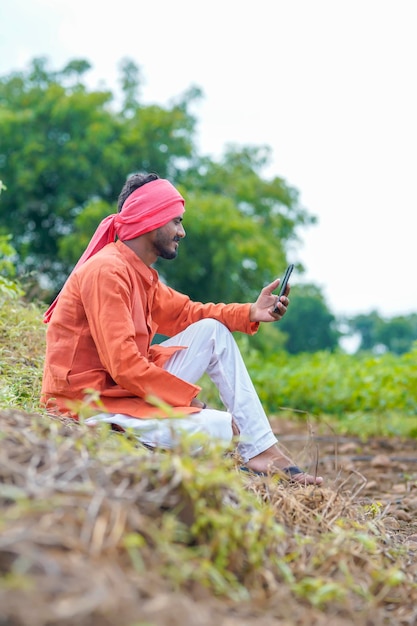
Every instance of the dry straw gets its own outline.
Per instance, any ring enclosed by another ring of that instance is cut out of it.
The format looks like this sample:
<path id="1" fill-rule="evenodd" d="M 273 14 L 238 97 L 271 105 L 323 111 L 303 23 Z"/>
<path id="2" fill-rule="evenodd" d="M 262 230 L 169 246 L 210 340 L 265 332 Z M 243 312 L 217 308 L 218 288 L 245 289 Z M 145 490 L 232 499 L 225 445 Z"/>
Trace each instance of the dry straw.
<path id="1" fill-rule="evenodd" d="M 169 453 L 152 453 L 123 436 L 34 413 L 8 410 L 0 412 L 0 502 L 2 513 L 0 525 L 0 617 L 7 625 L 56 626 L 91 626 L 155 624 L 179 626 L 222 624 L 226 626 L 285 624 L 292 625 L 411 624 L 416 615 L 415 567 L 409 563 L 413 555 L 402 548 L 384 529 L 381 512 L 364 507 L 359 497 L 365 480 L 360 474 L 340 475 L 333 488 L 300 487 L 274 478 L 251 477 L 238 471 L 231 458 L 222 459 L 212 450 L 200 456 L 191 455 L 185 447 Z"/>

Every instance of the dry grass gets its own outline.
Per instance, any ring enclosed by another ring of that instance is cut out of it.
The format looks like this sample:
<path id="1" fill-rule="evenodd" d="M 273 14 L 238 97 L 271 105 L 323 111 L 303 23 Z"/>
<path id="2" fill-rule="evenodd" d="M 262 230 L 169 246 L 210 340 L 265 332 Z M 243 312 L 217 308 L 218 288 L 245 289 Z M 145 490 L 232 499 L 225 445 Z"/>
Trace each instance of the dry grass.
<path id="1" fill-rule="evenodd" d="M 247 624 L 330 624 L 372 624 L 413 623 L 417 593 L 414 582 L 415 568 L 409 561 L 414 556 L 396 544 L 374 517 L 356 502 L 362 479 L 354 474 L 341 481 L 338 489 L 305 488 L 239 474 L 229 458 L 221 465 L 213 452 L 196 458 L 182 450 L 161 454 L 136 447 L 128 438 L 34 414 L 11 410 L 0 412 L 1 447 L 0 458 L 0 505 L 3 512 L 0 529 L 0 614 L 5 625 L 136 625 L 140 624 L 185 625 L 221 623 L 228 626 Z"/>

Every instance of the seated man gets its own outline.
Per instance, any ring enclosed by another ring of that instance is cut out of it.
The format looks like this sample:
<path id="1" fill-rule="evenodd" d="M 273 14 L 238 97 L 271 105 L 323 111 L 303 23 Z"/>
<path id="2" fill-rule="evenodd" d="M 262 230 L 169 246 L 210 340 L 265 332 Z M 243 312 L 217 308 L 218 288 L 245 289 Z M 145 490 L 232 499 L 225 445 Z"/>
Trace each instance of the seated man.
<path id="1" fill-rule="evenodd" d="M 260 322 L 275 322 L 287 312 L 289 287 L 280 299 L 272 293 L 279 283 L 279 278 L 261 290 L 257 302 L 244 304 L 220 304 L 195 302 L 161 282 L 152 266 L 158 258 L 173 259 L 177 256 L 179 242 L 186 235 L 182 223 L 184 199 L 170 182 L 155 175 L 138 173 L 128 178 L 119 196 L 118 213 L 110 215 L 102 221 L 60 293 L 44 315 L 48 325 L 46 354 L 41 401 L 48 409 L 77 418 L 75 406 L 86 398 L 86 390 L 96 390 L 97 399 L 90 394 L 90 405 L 98 411 L 89 421 L 106 421 L 118 427 L 133 429 L 139 440 L 147 445 L 170 448 L 179 430 L 207 433 L 211 438 L 230 444 L 234 435 L 239 434 L 238 451 L 247 469 L 261 473 L 284 471 L 292 480 L 306 484 L 321 484 L 323 478 L 302 472 L 280 449 L 231 332 L 256 333 Z M 195 384 L 206 372 L 217 386 L 226 411 L 210 409 L 198 398 L 201 388 Z M 158 345 L 150 345 L 157 332 L 170 338 Z M 169 416 L 163 405 L 171 407 L 178 417 Z"/>

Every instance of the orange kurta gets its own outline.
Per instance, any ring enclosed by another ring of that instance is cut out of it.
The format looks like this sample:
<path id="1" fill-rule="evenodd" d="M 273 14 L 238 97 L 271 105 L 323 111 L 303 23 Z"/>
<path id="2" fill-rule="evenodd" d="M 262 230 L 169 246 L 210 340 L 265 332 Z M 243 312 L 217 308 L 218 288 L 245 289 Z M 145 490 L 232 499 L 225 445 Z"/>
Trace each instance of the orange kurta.
<path id="1" fill-rule="evenodd" d="M 190 403 L 201 388 L 177 378 L 161 367 L 176 350 L 183 348 L 150 345 L 155 333 L 172 337 L 200 319 L 213 318 L 221 322 L 231 330 L 254 334 L 259 325 L 249 321 L 250 304 L 204 304 L 192 301 L 186 296 L 172 289 L 161 282 L 156 271 L 143 263 L 129 247 L 119 241 L 106 246 L 71 274 L 61 293 L 47 330 L 47 345 L 42 390 L 41 402 L 49 408 L 76 415 L 73 403 L 84 399 L 90 390 L 94 390 L 99 394 L 100 404 L 94 406 L 101 411 L 128 414 L 137 417 L 153 417 L 161 414 L 161 410 L 146 402 L 145 398 L 152 396 L 184 413 L 197 412 L 198 408 L 190 407 Z"/>

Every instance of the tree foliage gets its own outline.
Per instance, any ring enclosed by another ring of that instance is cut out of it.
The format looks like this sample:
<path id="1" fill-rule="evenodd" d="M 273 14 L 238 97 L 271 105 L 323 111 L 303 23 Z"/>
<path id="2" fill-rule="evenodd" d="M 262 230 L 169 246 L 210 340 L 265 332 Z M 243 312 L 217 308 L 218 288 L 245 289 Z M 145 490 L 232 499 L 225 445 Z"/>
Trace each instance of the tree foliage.
<path id="1" fill-rule="evenodd" d="M 376 352 L 387 351 L 387 350 L 396 354 L 403 354 L 412 350 L 414 341 L 417 341 L 417 314 L 411 314 L 407 316 L 395 316 L 389 319 L 384 318 L 374 311 L 369 314 L 360 314 L 349 320 L 349 324 L 352 334 L 357 333 L 360 337 L 360 341 L 359 350 Z"/>
<path id="2" fill-rule="evenodd" d="M 153 169 L 161 175 L 175 178 L 177 170 L 176 161 L 189 159 L 193 153 L 192 137 L 195 120 L 188 110 L 191 101 L 198 96 L 198 91 L 190 91 L 169 109 L 157 106 L 143 107 L 138 103 L 133 106 L 135 76 L 131 66 L 124 65 L 126 98 L 121 112 L 114 105 L 112 92 L 103 90 L 89 91 L 83 82 L 84 75 L 90 67 L 87 61 L 75 60 L 58 72 L 48 70 L 46 59 L 35 59 L 27 73 L 16 73 L 0 80 L 0 175 L 10 191 L 2 201 L 0 213 L 0 230 L 13 235 L 13 242 L 26 270 L 35 269 L 49 278 L 53 285 L 58 286 L 63 280 L 69 269 L 68 259 L 58 257 L 59 240 L 72 232 L 75 218 L 91 200 L 99 198 L 113 205 L 127 174 L 133 171 Z"/>
<path id="3" fill-rule="evenodd" d="M 267 147 L 251 148 L 229 146 L 219 163 L 197 154 L 194 142 L 195 120 L 190 108 L 202 95 L 195 86 L 165 107 L 152 104 L 144 105 L 140 100 L 141 74 L 139 68 L 127 58 L 120 64 L 121 103 L 116 107 L 114 95 L 108 90 L 88 90 L 84 77 L 91 67 L 86 60 L 75 59 L 59 71 L 50 71 L 46 59 L 34 59 L 27 73 L 15 73 L 0 80 L 0 178 L 7 182 L 10 192 L 2 203 L 0 213 L 0 230 L 13 235 L 13 244 L 19 254 L 21 270 L 35 270 L 49 280 L 54 290 L 58 289 L 85 246 L 100 220 L 115 209 L 117 197 L 127 175 L 134 171 L 153 171 L 173 181 L 183 192 L 187 202 L 186 225 L 189 236 L 182 244 L 180 257 L 175 264 L 159 264 L 160 273 L 175 287 L 200 300 L 246 301 L 254 296 L 264 284 L 271 281 L 285 267 L 287 248 L 297 237 L 297 229 L 314 223 L 314 218 L 299 206 L 298 193 L 281 179 L 265 180 L 261 172 L 269 163 L 270 151 Z"/>
<path id="4" fill-rule="evenodd" d="M 336 319 L 329 309 L 318 287 L 312 284 L 294 285 L 290 293 L 290 305 L 287 313 L 280 323 L 281 330 L 286 333 L 285 349 L 292 354 L 322 350 L 334 351 L 338 346 L 340 334 L 337 328 Z"/>
<path id="5" fill-rule="evenodd" d="M 140 68 L 128 58 L 120 62 L 120 91 L 116 97 L 108 88 L 89 89 L 85 80 L 91 66 L 85 59 L 75 59 L 59 70 L 52 72 L 45 57 L 33 60 L 26 72 L 17 72 L 0 79 L 0 180 L 7 184 L 8 192 L 0 197 L 0 235 L 12 237 L 7 240 L 17 253 L 12 260 L 19 277 L 28 272 L 36 273 L 43 285 L 49 285 L 47 299 L 54 296 L 84 249 L 101 219 L 116 209 L 117 197 L 127 176 L 134 171 L 153 171 L 177 184 L 186 199 L 184 222 L 187 234 L 175 263 L 159 260 L 156 266 L 162 278 L 174 287 L 201 301 L 248 301 L 254 299 L 262 286 L 283 273 L 290 248 L 294 257 L 300 230 L 315 224 L 315 218 L 300 205 L 298 191 L 279 177 L 268 179 L 262 174 L 270 163 L 271 151 L 268 146 L 227 146 L 218 161 L 197 152 L 195 141 L 196 118 L 192 111 L 203 95 L 195 85 L 163 106 L 143 103 L 141 99 L 142 76 Z M 335 349 L 338 338 L 335 321 L 317 287 L 304 286 L 291 292 L 291 308 L 281 324 L 272 325 L 255 339 L 259 347 L 272 350 L 283 345 L 282 330 L 286 335 L 286 349 L 291 353 Z M 352 332 L 362 332 L 362 348 L 373 348 L 377 342 L 399 353 L 409 348 L 412 335 L 409 320 L 397 319 L 395 323 L 375 325 L 364 319 L 352 321 Z M 366 336 L 366 325 L 376 338 Z"/>

